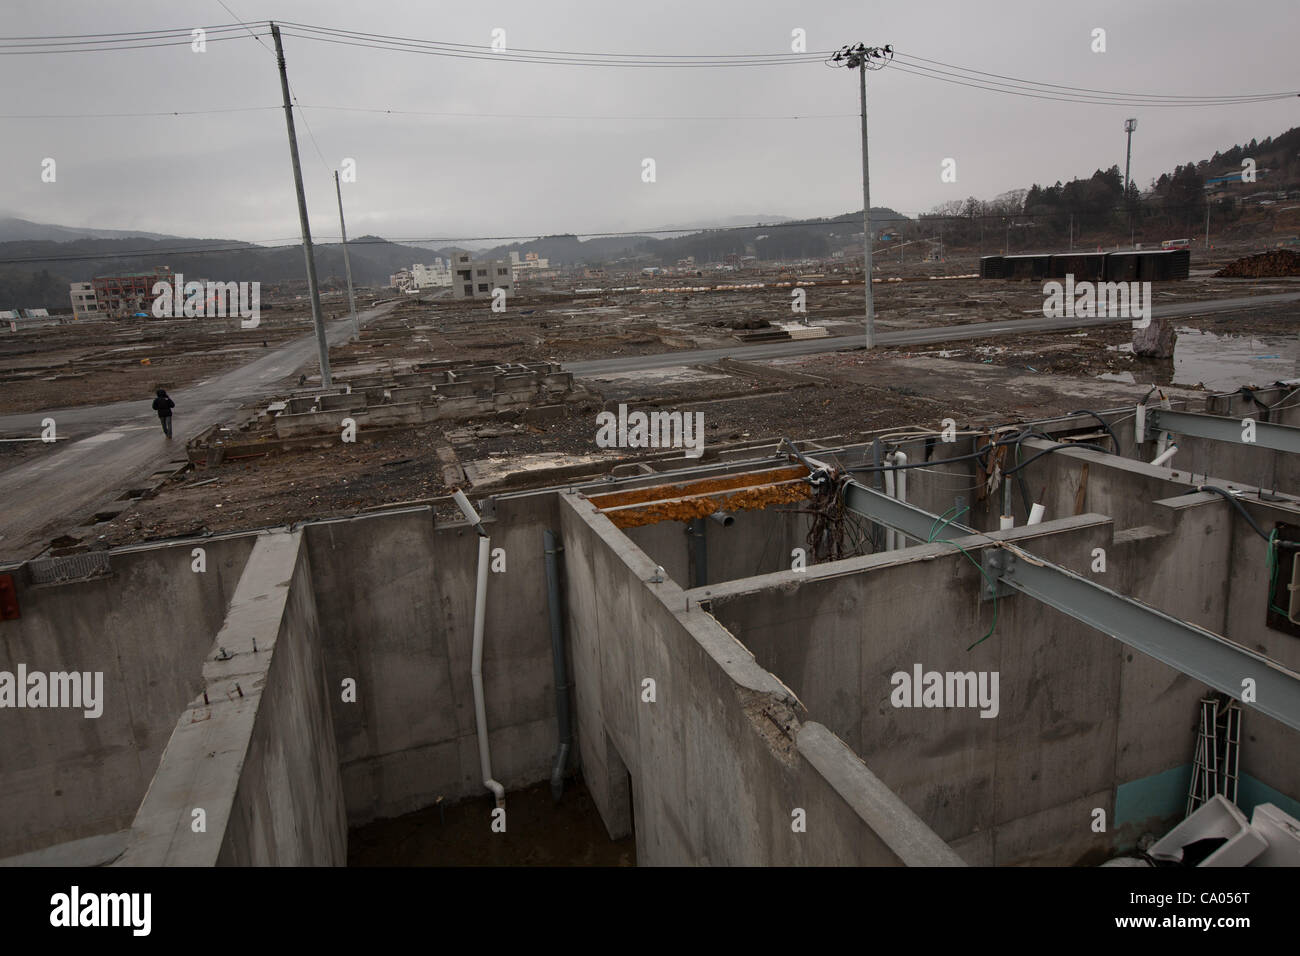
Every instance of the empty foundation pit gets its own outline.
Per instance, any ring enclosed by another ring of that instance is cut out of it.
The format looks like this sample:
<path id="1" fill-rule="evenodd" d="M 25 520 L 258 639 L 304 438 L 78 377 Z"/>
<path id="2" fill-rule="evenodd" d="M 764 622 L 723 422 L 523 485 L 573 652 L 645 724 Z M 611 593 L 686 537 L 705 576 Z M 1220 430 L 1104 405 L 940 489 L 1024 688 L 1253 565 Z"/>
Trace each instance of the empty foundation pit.
<path id="1" fill-rule="evenodd" d="M 1282 592 L 1273 572 L 1300 519 L 1290 453 L 1267 447 L 1276 431 L 1247 446 L 1178 433 L 1172 462 L 1150 465 L 1162 432 L 1136 433 L 1134 408 L 1010 429 L 882 433 L 880 442 L 833 448 L 770 446 L 743 459 L 481 499 L 482 529 L 446 517 L 451 503 L 105 552 L 91 576 L 30 563 L 9 567 L 20 617 L 0 622 L 0 672 L 76 672 L 102 679 L 97 718 L 71 707 L 0 708 L 0 857 L 12 862 L 132 865 L 586 863 L 616 865 L 1097 865 L 1167 831 L 1185 815 L 1200 703 L 1224 678 L 1192 645 L 1198 638 L 1260 678 L 1258 700 L 1244 693 L 1237 803 L 1245 813 L 1265 802 L 1300 817 L 1300 770 L 1290 697 L 1300 666 L 1300 639 L 1270 609 Z M 479 553 L 486 552 L 481 661 L 483 724 L 476 718 L 474 643 Z M 1094 617 L 1069 587 L 1121 606 L 1136 624 Z M 1153 614 L 1180 633 L 1167 647 L 1136 646 Z M 1237 421 L 1250 411 L 1223 396 L 1202 415 Z M 906 454 L 906 507 L 883 487 Z M 989 438 L 1004 440 L 997 482 L 990 482 Z M 553 557 L 557 667 L 547 552 Z M 505 790 L 500 806 L 485 782 L 487 774 Z M 1031 569 L 1064 588 L 1046 591 Z"/>

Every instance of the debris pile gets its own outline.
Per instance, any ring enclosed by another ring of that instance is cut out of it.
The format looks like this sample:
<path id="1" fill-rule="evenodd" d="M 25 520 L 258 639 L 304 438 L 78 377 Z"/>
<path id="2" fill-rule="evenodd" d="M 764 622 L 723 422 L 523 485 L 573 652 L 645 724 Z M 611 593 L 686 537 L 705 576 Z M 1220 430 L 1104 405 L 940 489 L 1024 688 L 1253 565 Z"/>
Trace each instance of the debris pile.
<path id="1" fill-rule="evenodd" d="M 1278 249 L 1255 255 L 1241 258 L 1228 265 L 1215 274 L 1215 278 L 1260 278 L 1294 276 L 1300 276 L 1300 253 L 1284 249 Z"/>

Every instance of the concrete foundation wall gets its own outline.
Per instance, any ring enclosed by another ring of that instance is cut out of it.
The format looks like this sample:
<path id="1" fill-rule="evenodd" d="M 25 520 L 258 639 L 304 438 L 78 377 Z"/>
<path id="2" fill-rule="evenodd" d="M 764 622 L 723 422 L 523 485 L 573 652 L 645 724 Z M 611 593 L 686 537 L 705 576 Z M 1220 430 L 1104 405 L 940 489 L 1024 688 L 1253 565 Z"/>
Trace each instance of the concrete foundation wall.
<path id="1" fill-rule="evenodd" d="M 420 809 L 442 797 L 448 802 L 488 792 L 481 782 L 471 680 L 473 623 L 478 540 L 474 530 L 461 522 L 435 526 L 430 508 L 313 524 L 304 529 L 311 557 L 334 724 L 351 826 Z M 547 779 L 557 741 L 552 658 L 548 625 L 542 535 L 554 517 L 554 495 L 511 498 L 498 503 L 498 519 L 487 523 L 493 549 L 503 548 L 505 572 L 489 573 L 483 666 L 486 707 L 494 777 L 510 789 Z M 343 702 L 341 688 L 345 678 L 356 681 L 356 703 Z"/>
<path id="2" fill-rule="evenodd" d="M 567 579 L 567 629 L 572 650 L 578 739 L 585 781 L 612 837 L 625 836 L 635 826 L 638 862 L 645 865 L 956 864 L 959 859 L 835 737 L 819 724 L 808 723 L 801 703 L 698 604 L 688 611 L 684 592 L 671 581 L 646 586 L 654 564 L 587 501 L 568 495 L 559 497 Z M 644 701 L 646 678 L 655 681 L 655 702 Z M 799 810 L 803 811 L 807 832 L 794 832 Z"/>
<path id="3" fill-rule="evenodd" d="M 711 590 L 713 614 L 767 667 L 796 691 L 813 714 L 843 738 L 912 809 L 972 864 L 1040 863 L 1069 864 L 1100 856 L 1110 847 L 1110 835 L 1091 832 L 1091 809 L 1109 806 L 1114 753 L 1097 742 L 1114 740 L 1122 645 L 1022 595 L 999 600 L 996 630 L 985 642 L 966 650 L 990 630 L 992 605 L 978 601 L 981 572 L 951 546 L 935 545 L 823 565 L 803 574 L 787 572 Z M 1000 692 L 998 715 L 984 719 L 977 708 L 895 708 L 891 703 L 893 673 L 911 673 L 917 663 L 926 671 L 998 671 Z M 1005 535 L 1051 561 L 1087 553 L 1111 537 L 1107 521 L 1096 515 Z M 953 539 L 978 557 L 980 537 Z"/>
<path id="4" fill-rule="evenodd" d="M 20 662 L 31 672 L 81 671 L 103 673 L 103 712 L 99 718 L 85 718 L 81 709 L 0 709 L 0 858 L 123 828 L 133 819 L 173 729 L 177 715 L 201 688 L 201 664 L 218 629 L 253 545 L 253 536 L 234 536 L 112 553 L 108 576 L 62 584 L 32 585 L 21 567 L 13 572 L 22 618 L 0 623 L 0 671 L 15 673 Z M 193 547 L 205 549 L 206 572 L 193 572 Z"/>
<path id="5" fill-rule="evenodd" d="M 707 578 L 710 584 L 790 568 L 793 548 L 807 549 L 806 537 L 811 518 L 787 508 L 771 508 L 760 511 L 743 511 L 735 513 L 735 522 L 728 528 L 710 520 L 704 520 L 707 554 Z M 674 521 L 664 521 L 655 524 L 626 529 L 624 533 L 656 563 L 664 567 L 667 575 L 684 588 L 691 586 L 690 567 L 693 540 L 687 533 L 687 523 Z"/>
<path id="6" fill-rule="evenodd" d="M 336 750 L 327 706 L 317 612 L 312 592 L 310 563 L 299 532 L 260 534 L 203 669 L 204 690 L 181 715 L 131 829 L 126 848 L 117 866 L 295 865 L 343 865 L 346 861 L 346 826 Z"/>

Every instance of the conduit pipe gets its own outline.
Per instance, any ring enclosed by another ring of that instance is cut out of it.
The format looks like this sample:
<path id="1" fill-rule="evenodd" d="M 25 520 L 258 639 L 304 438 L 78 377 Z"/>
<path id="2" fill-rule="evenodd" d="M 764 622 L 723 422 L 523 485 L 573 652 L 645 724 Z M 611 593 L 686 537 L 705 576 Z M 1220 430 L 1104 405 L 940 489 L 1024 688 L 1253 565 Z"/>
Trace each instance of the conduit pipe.
<path id="1" fill-rule="evenodd" d="M 458 488 L 453 495 L 455 502 L 467 519 L 474 525 L 479 536 L 479 548 L 476 587 L 471 676 L 473 688 L 478 746 L 483 784 L 494 793 L 497 808 L 503 808 L 505 803 L 505 791 L 503 786 L 492 777 L 491 764 L 482 675 L 482 659 L 486 605 L 487 578 L 490 561 L 490 539 L 483 526 L 479 515 L 462 492 Z"/>
<path id="2" fill-rule="evenodd" d="M 1026 522 L 1027 525 L 1035 525 L 1042 522 L 1045 512 L 1045 506 L 1040 503 L 1033 503 L 1030 514 Z"/>
<path id="3" fill-rule="evenodd" d="M 1177 444 L 1171 444 L 1150 463 L 1155 466 L 1162 466 L 1173 457 L 1179 451 Z"/>
<path id="4" fill-rule="evenodd" d="M 893 468 L 886 472 L 886 481 L 887 493 L 902 503 L 907 503 L 907 470 L 908 456 L 902 450 L 893 452 L 886 456 L 886 460 Z M 903 549 L 906 545 L 906 537 L 902 532 L 890 531 L 892 543 L 887 550 Z M 897 470 L 897 477 L 894 476 L 894 470 Z"/>
<path id="5" fill-rule="evenodd" d="M 573 739 L 567 679 L 567 666 L 560 599 L 558 555 L 563 550 L 554 531 L 544 530 L 544 544 L 550 626 L 553 656 L 553 662 L 559 742 L 551 774 L 551 793 L 557 804 L 563 796 L 565 770 Z"/>
<path id="6" fill-rule="evenodd" d="M 888 469 L 884 471 L 885 493 L 891 499 L 895 497 L 895 477 L 893 469 Z M 893 528 L 886 527 L 885 548 L 886 552 L 892 552 L 895 548 L 895 532 Z M 892 453 L 885 459 L 892 464 Z"/>

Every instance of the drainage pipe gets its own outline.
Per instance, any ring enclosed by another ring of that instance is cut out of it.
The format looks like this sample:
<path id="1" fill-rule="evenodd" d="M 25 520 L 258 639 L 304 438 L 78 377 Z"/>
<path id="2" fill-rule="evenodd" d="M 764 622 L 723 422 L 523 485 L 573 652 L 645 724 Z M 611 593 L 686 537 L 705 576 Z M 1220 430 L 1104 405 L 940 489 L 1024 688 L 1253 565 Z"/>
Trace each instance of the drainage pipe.
<path id="1" fill-rule="evenodd" d="M 902 450 L 894 452 L 894 465 L 899 469 L 896 480 L 896 495 L 898 502 L 907 504 L 907 468 L 908 456 Z M 905 548 L 907 539 L 902 531 L 898 531 L 895 538 L 896 548 L 901 549 Z"/>
<path id="2" fill-rule="evenodd" d="M 558 557 L 563 550 L 554 531 L 544 530 L 544 548 L 554 675 L 559 742 L 551 773 L 551 790 L 553 798 L 557 803 L 561 800 L 564 788 L 564 774 L 573 739 L 567 678 L 567 666 L 560 599 Z"/>
<path id="3" fill-rule="evenodd" d="M 895 497 L 895 477 L 893 468 L 888 468 L 884 471 L 885 491 L 886 496 L 892 499 Z M 885 550 L 891 552 L 896 549 L 895 538 L 896 531 L 891 527 L 886 527 Z M 886 457 L 886 461 L 892 465 L 892 453 Z"/>
<path id="4" fill-rule="evenodd" d="M 1035 525 L 1042 522 L 1045 512 L 1045 506 L 1040 503 L 1036 503 L 1032 505 L 1030 514 L 1025 525 Z"/>
<path id="5" fill-rule="evenodd" d="M 497 808 L 504 807 L 505 788 L 492 777 L 490 754 L 482 676 L 482 659 L 486 605 L 487 578 L 490 561 L 490 540 L 478 514 L 461 490 L 456 490 L 452 496 L 465 517 L 475 526 L 479 536 L 479 548 L 476 586 L 471 674 L 475 708 L 477 738 L 483 784 L 494 793 Z"/>
<path id="6" fill-rule="evenodd" d="M 906 468 L 908 457 L 903 451 L 896 451 L 887 455 L 885 459 L 890 468 L 885 472 L 886 494 L 903 503 L 907 503 Z M 906 547 L 906 536 L 900 531 L 891 530 L 887 538 L 888 543 L 887 550 L 898 550 Z"/>
<path id="7" fill-rule="evenodd" d="M 1152 460 L 1151 464 L 1157 466 L 1163 465 L 1175 455 L 1179 449 L 1176 444 L 1170 444 L 1165 450 Z"/>

